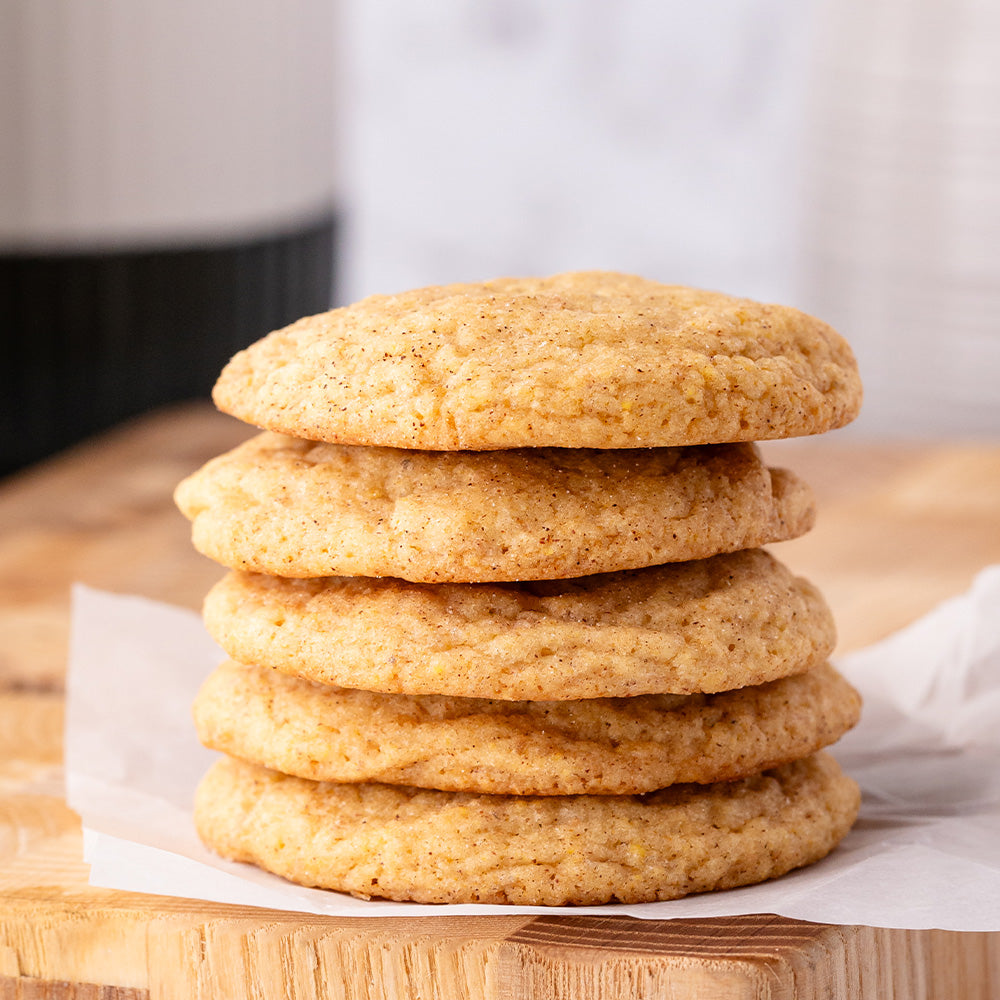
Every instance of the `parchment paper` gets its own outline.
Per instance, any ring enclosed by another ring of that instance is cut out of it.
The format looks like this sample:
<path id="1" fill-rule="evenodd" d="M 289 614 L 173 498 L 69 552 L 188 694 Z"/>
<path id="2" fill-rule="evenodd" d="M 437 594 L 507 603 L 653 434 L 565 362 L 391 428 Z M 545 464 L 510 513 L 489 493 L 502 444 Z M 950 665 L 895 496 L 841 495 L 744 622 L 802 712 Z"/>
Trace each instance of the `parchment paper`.
<path id="1" fill-rule="evenodd" d="M 655 919 L 773 913 L 810 921 L 916 929 L 1000 931 L 1000 565 L 982 571 L 968 593 L 944 603 L 920 621 L 880 643 L 842 659 L 838 665 L 866 697 L 863 721 L 833 749 L 844 768 L 860 782 L 864 795 L 860 821 L 837 850 L 820 863 L 766 884 L 663 903 L 566 908 L 564 912 L 616 914 Z M 67 802 L 83 817 L 85 854 L 93 885 L 322 914 L 358 916 L 559 912 L 553 908 L 421 905 L 359 900 L 342 894 L 299 887 L 251 867 L 222 861 L 203 848 L 193 831 L 190 806 L 195 785 L 215 756 L 197 743 L 189 707 L 201 682 L 224 656 L 204 631 L 198 615 L 140 598 L 107 594 L 79 586 L 74 589 L 66 723 Z"/>

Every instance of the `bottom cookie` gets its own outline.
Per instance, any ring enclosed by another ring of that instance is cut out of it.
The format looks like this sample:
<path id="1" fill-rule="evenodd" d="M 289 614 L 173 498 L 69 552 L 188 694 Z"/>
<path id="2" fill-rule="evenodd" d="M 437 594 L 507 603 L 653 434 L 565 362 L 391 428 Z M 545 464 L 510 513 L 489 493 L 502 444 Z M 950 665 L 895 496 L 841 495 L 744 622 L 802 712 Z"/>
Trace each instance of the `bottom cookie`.
<path id="1" fill-rule="evenodd" d="M 559 905 L 667 900 L 693 893 L 757 883 L 818 860 L 831 851 L 853 824 L 861 800 L 857 786 L 827 753 L 821 753 L 739 781 L 702 786 L 677 785 L 643 796 L 512 796 L 447 792 L 374 784 L 341 785 L 291 777 L 231 758 L 221 759 L 202 780 L 196 797 L 195 822 L 204 843 L 226 858 L 250 862 L 296 882 L 371 897 L 432 903 Z"/>

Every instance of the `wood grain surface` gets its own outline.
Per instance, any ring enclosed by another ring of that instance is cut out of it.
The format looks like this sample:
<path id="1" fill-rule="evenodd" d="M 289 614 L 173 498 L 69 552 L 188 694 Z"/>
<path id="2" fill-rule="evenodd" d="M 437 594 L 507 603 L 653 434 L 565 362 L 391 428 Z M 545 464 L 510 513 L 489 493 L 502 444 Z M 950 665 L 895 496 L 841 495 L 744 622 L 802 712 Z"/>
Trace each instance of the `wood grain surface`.
<path id="1" fill-rule="evenodd" d="M 0 485 L 0 997 L 26 1000 L 261 997 L 426 998 L 715 998 L 812 1000 L 818 998 L 985 998 L 1000 996 L 1000 935 L 894 931 L 808 924 L 767 915 L 711 920 L 642 921 L 621 917 L 547 916 L 334 919 L 134 894 L 88 887 L 78 820 L 62 800 L 61 743 L 69 584 L 74 581 L 196 607 L 221 570 L 191 550 L 186 523 L 169 501 L 174 483 L 206 459 L 249 435 L 246 427 L 194 404 L 146 417 Z M 764 446 L 770 461 L 792 467 L 815 487 L 822 510 L 812 534 L 774 549 L 781 559 L 823 588 L 839 621 L 842 651 L 882 637 L 967 586 L 978 569 L 1000 559 L 1000 445 L 865 445 L 837 434 Z"/>

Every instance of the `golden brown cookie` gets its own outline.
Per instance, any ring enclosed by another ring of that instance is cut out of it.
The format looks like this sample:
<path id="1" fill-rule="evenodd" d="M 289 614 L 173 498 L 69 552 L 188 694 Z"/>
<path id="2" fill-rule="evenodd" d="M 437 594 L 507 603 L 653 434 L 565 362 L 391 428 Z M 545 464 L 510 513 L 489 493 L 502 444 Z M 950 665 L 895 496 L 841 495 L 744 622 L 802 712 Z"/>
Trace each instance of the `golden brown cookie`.
<path id="1" fill-rule="evenodd" d="M 833 618 L 819 591 L 761 549 L 752 549 L 708 559 L 568 580 L 509 584 L 415 584 L 396 579 L 342 578 L 297 580 L 231 572 L 207 595 L 203 614 L 210 633 L 236 661 L 267 666 L 325 684 L 391 693 L 456 695 L 462 697 L 545 700 L 632 696 L 641 694 L 715 692 L 756 684 L 807 670 L 828 658 L 836 642 Z"/>
<path id="2" fill-rule="evenodd" d="M 811 490 L 787 471 L 767 469 L 753 444 L 733 444 L 699 448 L 618 450 L 528 449 L 492 452 L 431 452 L 321 444 L 264 432 L 209 463 L 179 484 L 174 499 L 193 524 L 193 541 L 198 551 L 232 568 L 287 577 L 346 576 L 396 577 L 419 582 L 482 581 L 564 578 L 710 556 L 792 537 L 807 531 L 815 518 Z"/>
<path id="3" fill-rule="evenodd" d="M 830 665 L 766 684 L 713 695 L 659 695 L 552 702 L 488 700 L 434 696 L 390 695 L 322 686 L 263 667 L 247 667 L 229 661 L 207 678 L 194 704 L 194 716 L 200 739 L 209 748 L 288 774 L 320 781 L 400 784 L 445 790 L 519 795 L 642 794 L 676 783 L 731 781 L 806 756 L 834 742 L 858 721 L 861 698 Z"/>
<path id="4" fill-rule="evenodd" d="M 829 326 L 794 309 L 612 273 L 584 271 L 546 278 L 508 279 L 419 289 L 392 296 L 373 296 L 351 306 L 301 320 L 236 354 L 218 380 L 213 396 L 220 409 L 257 426 L 312 440 L 439 450 L 494 449 L 533 446 L 604 448 L 671 446 L 777 438 L 822 432 L 849 422 L 860 408 L 861 388 L 854 358 L 846 342 Z"/>
<path id="5" fill-rule="evenodd" d="M 824 857 L 848 831 L 860 805 L 858 789 L 830 756 L 822 753 L 738 782 L 709 785 L 677 785 L 646 796 L 501 796 L 435 791 L 376 784 L 346 785 L 310 782 L 224 757 L 199 784 L 194 819 L 204 843 L 225 857 L 253 863 L 301 884 L 335 889 L 359 896 L 436 903 L 470 902 L 535 905 L 593 904 L 660 900 L 763 881 Z"/>

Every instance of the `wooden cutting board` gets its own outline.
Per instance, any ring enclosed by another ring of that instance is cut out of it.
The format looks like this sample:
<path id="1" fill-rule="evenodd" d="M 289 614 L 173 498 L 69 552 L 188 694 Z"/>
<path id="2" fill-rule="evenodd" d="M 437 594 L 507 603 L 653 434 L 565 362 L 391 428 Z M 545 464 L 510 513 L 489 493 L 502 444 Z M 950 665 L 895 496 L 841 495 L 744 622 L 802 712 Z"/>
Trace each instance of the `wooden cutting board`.
<path id="1" fill-rule="evenodd" d="M 350 919 L 323 918 L 90 888 L 78 820 L 62 800 L 61 742 L 69 583 L 75 581 L 195 607 L 221 571 L 190 549 L 187 526 L 169 502 L 172 487 L 186 472 L 248 435 L 247 429 L 199 404 L 152 415 L 0 485 L 0 998 L 225 998 L 230 997 L 359 998 L 651 998 L 793 1000 L 918 997 L 976 1000 L 1000 995 L 1000 934 L 912 932 L 814 925 L 766 915 L 710 920 L 642 921 L 621 917 L 511 916 Z M 822 506 L 818 526 L 808 537 L 780 546 L 780 558 L 823 588 L 839 620 L 842 651 L 882 637 L 968 585 L 978 568 L 1000 560 L 1000 445 L 870 445 L 836 434 L 765 446 L 770 461 L 791 466 L 814 485 Z"/>

